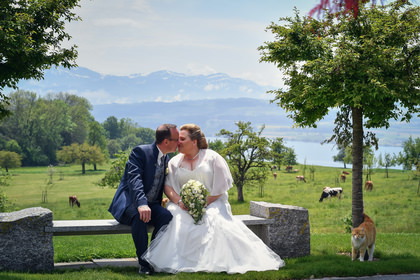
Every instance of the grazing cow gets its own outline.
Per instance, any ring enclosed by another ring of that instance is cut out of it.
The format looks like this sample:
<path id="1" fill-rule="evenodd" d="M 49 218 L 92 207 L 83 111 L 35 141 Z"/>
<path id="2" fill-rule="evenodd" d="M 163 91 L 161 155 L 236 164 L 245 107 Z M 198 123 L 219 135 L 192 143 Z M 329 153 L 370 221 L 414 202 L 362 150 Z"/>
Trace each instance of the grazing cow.
<path id="1" fill-rule="evenodd" d="M 350 173 L 346 171 L 342 171 L 342 174 L 346 175 L 350 175 Z"/>
<path id="2" fill-rule="evenodd" d="M 277 168 L 277 167 L 278 166 L 274 165 L 270 167 L 271 171 L 278 169 Z"/>
<path id="3" fill-rule="evenodd" d="M 277 173 L 273 173 L 274 180 L 275 179 L 277 178 Z"/>
<path id="4" fill-rule="evenodd" d="M 69 204 L 72 208 L 74 205 L 75 203 L 80 209 L 80 203 L 77 198 L 77 196 L 73 195 L 74 196 L 69 196 Z"/>
<path id="5" fill-rule="evenodd" d="M 371 181 L 366 181 L 365 184 L 365 190 L 368 191 L 372 191 L 373 187 L 373 182 Z"/>
<path id="6" fill-rule="evenodd" d="M 298 181 L 302 181 L 306 183 L 306 180 L 304 176 L 296 176 L 296 180 Z"/>
<path id="7" fill-rule="evenodd" d="M 328 198 L 337 197 L 340 199 L 343 192 L 343 189 L 340 187 L 332 188 L 328 187 L 324 187 L 323 191 L 320 198 L 319 202 L 320 202 L 324 201 L 322 200 Z"/>
<path id="8" fill-rule="evenodd" d="M 287 172 L 291 172 L 293 170 L 293 166 L 286 166 L 286 170 Z"/>
<path id="9" fill-rule="evenodd" d="M 342 174 L 340 176 L 341 183 L 342 181 L 344 183 L 346 180 L 346 175 Z"/>

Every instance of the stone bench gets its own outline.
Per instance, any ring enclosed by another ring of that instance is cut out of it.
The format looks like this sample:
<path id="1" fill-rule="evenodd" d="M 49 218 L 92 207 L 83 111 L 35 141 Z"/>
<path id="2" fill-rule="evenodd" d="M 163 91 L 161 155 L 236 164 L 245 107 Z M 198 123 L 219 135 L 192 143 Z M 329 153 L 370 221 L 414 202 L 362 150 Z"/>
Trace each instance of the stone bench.
<path id="1" fill-rule="evenodd" d="M 120 223 L 114 219 L 104 219 L 100 220 L 57 220 L 53 221 L 52 226 L 45 226 L 45 233 L 51 233 L 55 236 L 82 235 L 90 235 L 113 234 L 131 234 L 131 227 Z M 247 215 L 234 215 L 238 218 L 258 235 L 260 236 L 261 230 L 268 225 L 274 224 L 274 219 L 268 219 Z M 153 228 L 154 227 L 149 227 L 149 233 Z"/>
<path id="2" fill-rule="evenodd" d="M 39 207 L 35 207 L 9 213 L 0 213 L 0 246 L 2 254 L 0 254 L 0 270 L 23 271 L 51 271 L 54 267 L 53 236 L 86 235 L 113 234 L 124 234 L 131 233 L 130 227 L 119 223 L 113 219 L 107 220 L 53 220 L 51 210 Z M 274 251 L 283 258 L 292 258 L 310 255 L 310 231 L 308 211 L 300 207 L 262 202 L 250 201 L 250 215 L 234 215 L 241 220 Z"/>

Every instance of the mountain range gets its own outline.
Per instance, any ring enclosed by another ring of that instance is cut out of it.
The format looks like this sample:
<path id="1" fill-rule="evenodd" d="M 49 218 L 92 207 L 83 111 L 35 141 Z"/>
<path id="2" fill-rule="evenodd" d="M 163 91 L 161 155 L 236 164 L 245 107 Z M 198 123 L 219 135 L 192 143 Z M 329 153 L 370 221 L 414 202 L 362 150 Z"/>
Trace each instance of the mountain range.
<path id="1" fill-rule="evenodd" d="M 186 123 L 196 123 L 200 125 L 208 137 L 214 137 L 222 128 L 231 131 L 236 130 L 236 121 L 249 121 L 256 131 L 262 125 L 266 126 L 262 135 L 269 137 L 282 137 L 287 141 L 321 142 L 331 136 L 333 130 L 335 115 L 333 111 L 317 124 L 318 128 L 295 128 L 292 121 L 284 110 L 276 105 L 269 102 L 270 95 L 265 93 L 272 88 L 262 86 L 248 80 L 231 77 L 225 74 L 199 75 L 193 76 L 167 71 L 159 71 L 145 75 L 139 74 L 127 76 L 121 76 L 103 75 L 85 68 L 79 67 L 70 70 L 61 68 L 53 68 L 46 71 L 44 79 L 40 81 L 24 80 L 19 83 L 19 89 L 36 92 L 40 97 L 50 93 L 66 92 L 85 97 L 93 104 L 92 114 L 98 122 L 103 122 L 108 117 L 129 118 L 140 126 L 154 129 L 161 123 L 171 122 L 180 125 Z M 415 138 L 420 136 L 420 118 L 413 118 L 410 123 L 391 122 L 391 126 L 388 130 L 384 129 L 373 130 L 380 139 L 380 145 L 399 146 L 411 136 Z"/>
<path id="2" fill-rule="evenodd" d="M 103 75 L 82 67 L 69 69 L 61 68 L 52 68 L 45 71 L 44 79 L 39 81 L 33 80 L 21 80 L 18 85 L 20 89 L 29 89 L 41 95 L 51 92 L 66 92 L 85 97 L 94 105 L 101 104 L 109 104 L 113 103 L 124 104 L 155 101 L 158 102 L 172 102 L 176 101 L 210 99 L 221 98 L 238 98 L 242 97 L 264 99 L 270 98 L 265 92 L 272 88 L 261 86 L 252 81 L 231 77 L 225 74 L 220 73 L 208 75 L 188 75 L 163 70 L 146 74 L 135 74 L 128 76 Z"/>

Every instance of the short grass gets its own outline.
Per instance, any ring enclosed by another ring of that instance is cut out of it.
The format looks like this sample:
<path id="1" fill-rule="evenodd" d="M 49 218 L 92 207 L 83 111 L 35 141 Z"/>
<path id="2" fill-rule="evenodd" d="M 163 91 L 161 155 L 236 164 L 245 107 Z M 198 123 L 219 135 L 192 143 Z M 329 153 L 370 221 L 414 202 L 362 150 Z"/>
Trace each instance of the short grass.
<path id="1" fill-rule="evenodd" d="M 300 206 L 308 209 L 311 227 L 311 255 L 306 257 L 286 260 L 286 267 L 274 272 L 249 272 L 243 275 L 210 274 L 202 273 L 169 275 L 161 274 L 153 276 L 154 279 L 299 279 L 314 277 L 343 276 L 353 276 L 420 272 L 420 209 L 418 189 L 419 182 L 412 173 L 399 170 L 391 170 L 387 179 L 384 170 L 375 170 L 372 179 L 374 186 L 373 192 L 364 192 L 365 212 L 376 222 L 378 232 L 375 261 L 369 263 L 351 262 L 349 254 L 351 249 L 350 236 L 346 231 L 345 218 L 349 218 L 351 213 L 351 175 L 344 184 L 336 180 L 343 169 L 337 168 L 316 166 L 314 179 L 306 182 L 296 182 L 295 176 L 302 175 L 309 178 L 309 167 L 297 166 L 300 171 L 296 173 L 288 173 L 280 170 L 276 179 L 270 177 L 264 187 L 262 198 L 260 189 L 254 186 L 244 189 L 245 203 L 237 202 L 235 188 L 229 191 L 233 214 L 249 214 L 249 201 L 253 200 Z M 46 190 L 48 176 L 46 167 L 22 168 L 11 170 L 14 176 L 10 185 L 1 187 L 12 204 L 12 210 L 41 206 L 53 210 L 54 219 L 109 219 L 113 217 L 106 211 L 116 190 L 98 187 L 94 184 L 102 177 L 107 167 L 102 167 L 99 171 L 87 170 L 87 174 L 81 175 L 81 166 L 64 166 L 55 168 L 52 187 L 48 189 L 47 202 L 41 203 L 42 191 Z M 103 235 L 101 236 L 84 236 L 54 237 L 55 262 L 80 261 L 101 258 L 135 257 L 134 248 L 130 235 Z M 0 279 L 138 279 L 138 274 L 135 268 L 103 268 L 97 269 L 56 271 L 52 273 L 34 274 L 28 273 L 0 272 Z M 333 199 L 319 203 L 319 197 L 324 186 L 341 186 L 344 190 L 344 196 L 341 200 Z M 81 207 L 68 207 L 68 195 L 77 195 L 81 203 Z"/>

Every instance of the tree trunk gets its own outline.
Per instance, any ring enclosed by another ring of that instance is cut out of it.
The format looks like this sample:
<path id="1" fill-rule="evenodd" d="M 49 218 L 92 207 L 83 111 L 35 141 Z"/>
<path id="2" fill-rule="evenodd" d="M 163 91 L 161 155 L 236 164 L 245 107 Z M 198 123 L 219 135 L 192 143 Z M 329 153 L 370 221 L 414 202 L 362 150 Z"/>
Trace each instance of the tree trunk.
<path id="1" fill-rule="evenodd" d="M 237 186 L 238 197 L 237 195 L 238 202 L 244 202 L 243 191 L 243 187 L 241 186 Z"/>
<path id="2" fill-rule="evenodd" d="M 85 164 L 83 161 L 82 166 L 82 174 L 85 174 Z"/>
<path id="3" fill-rule="evenodd" d="M 353 227 L 358 227 L 363 221 L 364 206 L 363 205 L 363 191 L 362 187 L 363 183 L 363 113 L 361 108 L 352 108 L 352 132 L 353 136 L 352 143 L 352 159 L 353 157 L 352 166 L 352 221 Z"/>

